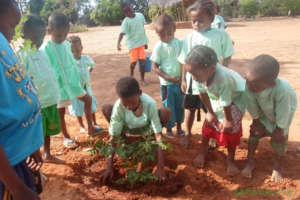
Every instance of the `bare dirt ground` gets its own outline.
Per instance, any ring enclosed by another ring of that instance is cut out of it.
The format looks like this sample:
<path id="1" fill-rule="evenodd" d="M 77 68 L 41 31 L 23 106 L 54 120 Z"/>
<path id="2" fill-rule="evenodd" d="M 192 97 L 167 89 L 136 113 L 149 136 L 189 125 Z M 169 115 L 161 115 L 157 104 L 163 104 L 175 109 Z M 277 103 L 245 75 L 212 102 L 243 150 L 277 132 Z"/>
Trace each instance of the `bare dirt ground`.
<path id="1" fill-rule="evenodd" d="M 166 167 L 172 175 L 167 183 L 161 185 L 152 183 L 130 190 L 119 187 L 102 185 L 99 181 L 99 175 L 105 168 L 105 162 L 103 158 L 92 159 L 89 153 L 82 150 L 91 146 L 97 138 L 90 139 L 83 134 L 79 134 L 79 126 L 75 118 L 68 115 L 67 120 L 68 128 L 72 136 L 80 143 L 80 147 L 74 151 L 63 148 L 61 144 L 62 140 L 60 135 L 52 138 L 52 152 L 62 159 L 66 159 L 67 165 L 44 164 L 42 171 L 50 179 L 46 182 L 41 199 L 46 200 L 67 199 L 78 200 L 96 200 L 109 199 L 114 200 L 125 199 L 129 200 L 146 199 L 212 199 L 216 200 L 239 199 L 296 199 L 300 200 L 300 137 L 298 133 L 300 126 L 300 113 L 298 108 L 290 130 L 289 144 L 286 156 L 282 165 L 285 177 L 284 182 L 276 184 L 269 181 L 272 169 L 272 151 L 267 138 L 260 143 L 256 157 L 258 161 L 253 179 L 246 179 L 239 176 L 231 178 L 226 176 L 226 150 L 222 147 L 210 152 L 205 169 L 197 169 L 191 164 L 199 149 L 201 123 L 195 123 L 193 130 L 193 142 L 190 149 L 185 149 L 179 146 L 178 138 L 170 141 L 173 145 L 174 151 L 166 154 Z M 300 18 L 275 18 L 271 20 L 264 20 L 244 22 L 230 22 L 228 31 L 235 43 L 236 53 L 233 58 L 232 68 L 243 74 L 249 60 L 260 54 L 270 54 L 277 58 L 281 64 L 280 76 L 289 81 L 293 88 L 300 93 L 300 81 L 298 80 L 300 72 Z M 124 43 L 122 52 L 115 50 L 120 27 L 99 27 L 91 29 L 85 33 L 80 33 L 84 47 L 84 53 L 90 55 L 96 62 L 96 68 L 92 74 L 92 85 L 94 93 L 99 102 L 99 107 L 105 103 L 113 103 L 117 98 L 114 87 L 117 80 L 121 77 L 129 74 L 129 63 L 128 52 Z M 247 149 L 247 140 L 249 133 L 250 116 L 246 114 L 243 124 L 244 134 L 236 156 L 238 166 L 242 169 L 246 163 Z M 147 74 L 146 79 L 149 84 L 142 88 L 144 92 L 149 94 L 157 100 L 159 107 L 161 104 L 158 78 L 153 72 Z M 150 41 L 148 53 L 150 55 L 152 49 L 158 38 L 153 30 L 147 28 L 147 34 Z M 178 29 L 175 37 L 183 38 L 192 31 L 189 29 Z M 97 120 L 100 125 L 107 128 L 108 126 L 100 112 L 97 112 Z M 138 72 L 134 75 L 139 79 Z M 241 190 L 245 193 L 235 193 Z M 260 194 L 262 189 L 265 194 Z"/>

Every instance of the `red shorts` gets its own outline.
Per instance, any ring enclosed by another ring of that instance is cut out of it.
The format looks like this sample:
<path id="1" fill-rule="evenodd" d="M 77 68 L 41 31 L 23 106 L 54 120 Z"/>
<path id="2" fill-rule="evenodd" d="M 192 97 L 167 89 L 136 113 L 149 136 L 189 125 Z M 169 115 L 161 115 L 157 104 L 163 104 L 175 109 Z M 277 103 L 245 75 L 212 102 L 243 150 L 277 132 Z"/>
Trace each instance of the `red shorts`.
<path id="1" fill-rule="evenodd" d="M 212 138 L 216 139 L 219 146 L 234 147 L 238 146 L 240 143 L 240 139 L 242 136 L 242 114 L 241 112 L 236 105 L 232 105 L 231 110 L 232 110 L 232 114 L 234 126 L 233 128 L 234 132 L 232 133 L 225 133 L 218 130 L 216 128 L 207 126 L 205 122 L 203 125 L 202 130 L 202 135 L 207 138 Z"/>
<path id="2" fill-rule="evenodd" d="M 139 60 L 145 60 L 146 58 L 145 49 L 145 45 L 142 46 L 137 48 L 135 48 L 130 50 L 130 63 L 133 63 L 138 61 Z"/>

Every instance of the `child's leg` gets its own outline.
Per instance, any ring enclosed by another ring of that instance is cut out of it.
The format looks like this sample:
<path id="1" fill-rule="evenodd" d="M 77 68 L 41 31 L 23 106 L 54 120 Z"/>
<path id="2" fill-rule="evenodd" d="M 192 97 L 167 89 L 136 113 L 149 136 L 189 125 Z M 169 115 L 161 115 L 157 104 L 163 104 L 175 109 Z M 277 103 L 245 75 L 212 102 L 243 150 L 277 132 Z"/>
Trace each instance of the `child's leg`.
<path id="1" fill-rule="evenodd" d="M 162 126 L 165 127 L 168 122 L 170 121 L 171 117 L 172 114 L 170 109 L 166 107 L 162 107 L 164 108 L 160 108 L 159 111 L 159 115 Z"/>
<path id="2" fill-rule="evenodd" d="M 50 136 L 45 136 L 44 139 L 44 148 L 43 157 L 42 155 L 44 162 L 59 164 L 63 164 L 66 163 L 62 160 L 53 156 L 52 154 L 51 156 L 50 148 L 51 144 L 51 140 Z"/>
<path id="3" fill-rule="evenodd" d="M 171 118 L 168 122 L 165 127 L 166 127 L 167 131 L 166 136 L 170 138 L 173 138 L 174 136 L 172 130 L 172 129 L 175 125 L 176 116 L 175 115 L 175 98 L 174 94 L 172 90 L 172 86 L 160 86 L 161 94 L 161 96 L 163 107 L 169 108 L 171 112 Z"/>
<path id="4" fill-rule="evenodd" d="M 83 122 L 82 116 L 77 116 L 77 119 L 79 123 L 81 128 L 85 128 Z"/>
<path id="5" fill-rule="evenodd" d="M 94 112 L 92 115 L 94 125 L 97 125 L 96 116 L 96 114 Z"/>
<path id="6" fill-rule="evenodd" d="M 65 119 L 65 108 L 58 108 L 58 110 L 60 118 L 61 127 L 63 136 L 65 136 L 63 137 L 69 139 L 71 138 L 67 131 L 67 129 Z"/>
<path id="7" fill-rule="evenodd" d="M 203 168 L 205 163 L 206 156 L 208 152 L 209 142 L 209 138 L 208 138 L 204 136 L 202 138 L 202 144 L 200 146 L 200 151 L 196 158 L 194 159 L 193 164 L 198 167 L 201 168 Z"/>
<path id="8" fill-rule="evenodd" d="M 196 109 L 186 109 L 187 113 L 187 116 L 185 124 L 188 137 L 189 136 L 191 136 L 191 131 L 194 121 L 195 117 L 195 113 Z"/>
<path id="9" fill-rule="evenodd" d="M 139 59 L 140 65 L 141 65 L 140 72 L 140 76 L 142 84 L 145 83 L 145 79 L 144 81 L 145 77 L 145 69 L 146 65 L 145 67 L 146 62 L 147 61 L 143 59 Z"/>
<path id="10" fill-rule="evenodd" d="M 235 155 L 236 147 L 232 147 L 228 146 L 227 149 L 228 153 L 227 162 L 227 175 L 229 176 L 233 176 L 238 175 L 236 174 L 240 173 L 240 171 L 236 165 L 235 166 L 234 159 Z"/>
<path id="11" fill-rule="evenodd" d="M 242 174 L 243 176 L 248 178 L 252 178 L 252 172 L 255 167 L 255 159 L 254 161 L 255 152 L 258 146 L 260 137 L 255 136 L 251 134 L 250 133 L 250 137 L 248 143 L 248 151 L 247 162 L 246 167 L 242 170 Z"/>
<path id="12" fill-rule="evenodd" d="M 183 132 L 182 127 L 181 125 L 184 120 L 184 107 L 183 109 L 184 96 L 182 95 L 181 88 L 178 84 L 176 87 L 175 98 L 175 114 L 176 118 L 175 120 L 176 122 L 177 134 L 183 136 L 185 135 L 184 130 Z"/>
<path id="13" fill-rule="evenodd" d="M 137 62 L 131 62 L 130 65 L 130 76 L 134 76 L 134 70 Z"/>
<path id="14" fill-rule="evenodd" d="M 93 127 L 92 118 L 92 110 L 91 112 L 92 106 L 92 99 L 87 93 L 85 96 L 77 98 L 80 100 L 84 102 L 84 110 L 88 126 L 88 134 L 91 135 L 95 132 L 95 128 Z"/>
<path id="15" fill-rule="evenodd" d="M 272 137 L 271 141 L 271 145 L 273 150 L 274 150 L 274 154 L 273 169 L 271 180 L 275 182 L 280 182 L 283 180 L 282 171 L 280 166 L 281 166 L 282 159 L 285 153 L 285 149 L 287 145 L 288 137 L 286 136 L 284 140 L 280 143 L 275 142 Z"/>

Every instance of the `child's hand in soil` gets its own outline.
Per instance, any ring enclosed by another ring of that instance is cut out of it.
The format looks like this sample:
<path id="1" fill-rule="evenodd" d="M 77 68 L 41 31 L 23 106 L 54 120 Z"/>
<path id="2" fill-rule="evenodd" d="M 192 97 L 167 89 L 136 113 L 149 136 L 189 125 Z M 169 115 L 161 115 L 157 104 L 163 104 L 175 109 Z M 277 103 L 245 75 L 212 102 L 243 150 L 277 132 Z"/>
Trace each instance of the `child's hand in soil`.
<path id="1" fill-rule="evenodd" d="M 33 171 L 39 171 L 39 170 L 41 167 L 43 163 L 43 160 L 41 154 L 39 150 L 38 150 L 35 152 L 30 156 L 28 158 L 26 161 L 27 164 L 29 168 Z"/>
<path id="2" fill-rule="evenodd" d="M 265 127 L 261 124 L 259 120 L 253 120 L 252 124 L 250 126 L 250 134 L 254 136 L 256 136 L 263 135 L 266 131 Z"/>
<path id="3" fill-rule="evenodd" d="M 106 169 L 101 175 L 100 177 L 100 181 L 104 184 L 108 183 L 106 182 L 111 182 L 113 178 L 114 174 L 113 169 Z"/>
<path id="4" fill-rule="evenodd" d="M 166 174 L 163 168 L 159 166 L 157 168 L 156 175 L 158 179 L 158 180 L 160 183 L 165 181 L 166 179 Z"/>

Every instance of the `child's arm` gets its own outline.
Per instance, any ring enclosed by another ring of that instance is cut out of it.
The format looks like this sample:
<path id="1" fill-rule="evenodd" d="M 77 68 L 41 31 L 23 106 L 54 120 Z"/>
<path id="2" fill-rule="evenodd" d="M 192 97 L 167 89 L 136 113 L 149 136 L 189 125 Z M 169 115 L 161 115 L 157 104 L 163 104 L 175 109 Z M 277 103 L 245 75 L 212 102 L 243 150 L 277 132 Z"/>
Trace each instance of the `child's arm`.
<path id="1" fill-rule="evenodd" d="M 104 185 L 105 183 L 106 185 L 107 181 L 112 181 L 114 175 L 113 170 L 114 172 L 113 165 L 113 161 L 115 153 L 111 153 L 113 154 L 109 157 L 108 157 L 107 161 L 106 165 L 107 163 L 107 167 L 106 169 L 100 177 L 100 181 L 101 180 Z M 111 135 L 110 142 L 113 141 L 113 135 L 112 137 Z M 112 145 L 114 145 L 113 143 Z"/>
<path id="2" fill-rule="evenodd" d="M 200 98 L 201 100 L 204 104 L 207 109 L 208 113 L 207 111 L 206 118 L 206 122 L 209 124 L 207 125 L 213 126 L 213 127 L 218 125 L 219 123 L 218 119 L 213 110 L 211 104 L 209 97 L 207 93 L 200 93 Z"/>
<path id="3" fill-rule="evenodd" d="M 174 76 L 170 76 L 165 73 L 159 68 L 159 64 L 158 64 L 154 62 L 153 61 L 152 66 L 153 68 L 155 73 L 159 76 L 170 82 L 178 84 L 180 84 L 181 80 L 181 78 L 179 77 Z"/>
<path id="4" fill-rule="evenodd" d="M 7 157 L 1 145 L 0 146 L 0 161 L 1 159 L 0 166 L 0 179 L 7 188 L 11 193 L 13 197 L 14 200 L 25 200 L 23 199 L 30 200 L 39 200 L 40 198 L 31 190 L 23 183 L 11 167 Z"/>
<path id="5" fill-rule="evenodd" d="M 184 95 L 186 92 L 187 87 L 186 76 L 186 71 L 184 65 L 181 64 L 182 73 L 181 76 L 181 90 Z"/>
<path id="6" fill-rule="evenodd" d="M 231 56 L 228 57 L 224 59 L 223 58 L 222 65 L 228 67 L 229 67 L 229 65 L 231 62 Z"/>
<path id="7" fill-rule="evenodd" d="M 125 34 L 126 33 L 120 33 L 119 36 L 118 41 L 117 48 L 120 52 L 121 48 L 121 42 Z"/>
<path id="8" fill-rule="evenodd" d="M 158 160 L 157 165 L 157 170 L 156 174 L 159 180 L 159 181 L 163 181 L 167 178 L 166 177 L 164 170 L 164 159 L 163 152 L 161 148 L 162 147 L 158 147 L 157 150 L 157 156 Z M 159 134 L 155 134 L 156 141 L 158 142 L 162 142 L 162 133 L 157 133 Z"/>

